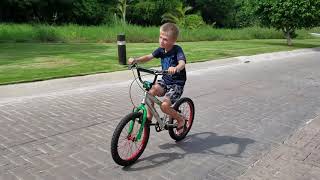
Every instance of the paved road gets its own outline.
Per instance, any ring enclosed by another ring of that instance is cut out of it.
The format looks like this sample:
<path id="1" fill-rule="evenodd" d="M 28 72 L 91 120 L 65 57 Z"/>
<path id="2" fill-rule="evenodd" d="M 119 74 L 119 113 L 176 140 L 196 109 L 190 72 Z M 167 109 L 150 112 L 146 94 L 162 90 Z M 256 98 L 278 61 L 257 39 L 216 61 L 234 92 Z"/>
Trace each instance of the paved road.
<path id="1" fill-rule="evenodd" d="M 316 180 L 320 179 L 320 152 L 319 154 L 320 146 L 320 115 L 318 117 L 312 120 L 308 121 L 307 125 L 299 130 L 291 136 L 281 145 L 272 149 L 270 153 L 267 154 L 261 159 L 255 163 L 242 175 L 237 180 L 261 180 L 265 179 L 280 180 Z"/>
<path id="2" fill-rule="evenodd" d="M 118 167 L 112 160 L 110 154 L 110 141 L 114 128 L 119 121 L 132 107 L 128 97 L 128 88 L 131 76 L 129 72 L 122 72 L 23 84 L 0 87 L 0 179 L 8 180 L 13 179 L 163 179 L 233 179 L 244 174 L 250 175 L 250 168 L 275 149 L 279 147 L 309 121 L 316 118 L 320 113 L 320 70 L 320 49 L 312 49 L 236 58 L 218 62 L 209 62 L 188 65 L 188 82 L 185 88 L 184 96 L 189 96 L 194 100 L 196 108 L 195 123 L 189 135 L 184 141 L 177 143 L 171 140 L 167 132 L 156 133 L 153 129 L 146 151 L 137 163 L 128 168 Z M 134 102 L 138 103 L 140 90 L 134 85 Z"/>

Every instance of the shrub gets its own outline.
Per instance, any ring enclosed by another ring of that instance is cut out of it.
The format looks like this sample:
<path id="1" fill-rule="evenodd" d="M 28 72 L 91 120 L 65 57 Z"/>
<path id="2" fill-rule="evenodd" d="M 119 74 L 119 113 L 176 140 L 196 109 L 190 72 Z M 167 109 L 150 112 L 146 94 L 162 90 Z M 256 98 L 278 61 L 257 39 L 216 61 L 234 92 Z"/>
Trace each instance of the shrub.
<path id="1" fill-rule="evenodd" d="M 190 14 L 192 15 L 187 15 L 185 21 L 185 27 L 189 29 L 196 29 L 204 25 L 205 25 L 205 24 L 201 16 L 196 14 Z"/>

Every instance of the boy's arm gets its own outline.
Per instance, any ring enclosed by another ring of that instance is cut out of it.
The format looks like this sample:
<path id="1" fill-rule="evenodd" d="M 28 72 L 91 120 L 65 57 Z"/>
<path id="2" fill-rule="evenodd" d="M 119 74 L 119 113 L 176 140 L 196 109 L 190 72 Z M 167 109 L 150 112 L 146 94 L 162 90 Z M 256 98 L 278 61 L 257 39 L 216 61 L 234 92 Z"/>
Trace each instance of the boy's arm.
<path id="1" fill-rule="evenodd" d="M 179 72 L 185 68 L 185 63 L 186 65 L 185 60 L 179 60 L 178 63 L 177 67 L 176 65 L 177 71 L 178 72 Z"/>
<path id="2" fill-rule="evenodd" d="M 138 63 L 142 63 L 147 62 L 154 58 L 155 57 L 151 54 L 150 54 L 148 55 L 147 55 L 135 58 L 132 57 L 128 59 L 128 63 L 131 64 Z"/>
<path id="3" fill-rule="evenodd" d="M 179 60 L 178 63 L 179 64 L 175 67 L 169 67 L 169 69 L 168 70 L 169 74 L 174 74 L 178 72 L 179 72 L 185 68 L 185 60 Z"/>

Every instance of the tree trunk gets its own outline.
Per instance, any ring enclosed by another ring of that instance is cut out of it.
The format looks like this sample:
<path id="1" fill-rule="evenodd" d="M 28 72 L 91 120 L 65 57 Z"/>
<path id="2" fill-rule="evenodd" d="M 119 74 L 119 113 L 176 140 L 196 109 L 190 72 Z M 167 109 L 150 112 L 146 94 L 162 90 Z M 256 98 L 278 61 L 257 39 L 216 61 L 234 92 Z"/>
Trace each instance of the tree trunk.
<path id="1" fill-rule="evenodd" d="M 285 36 L 287 40 L 287 44 L 288 46 L 292 46 L 292 39 L 291 35 L 293 34 L 291 30 L 289 29 L 291 28 L 285 27 L 283 28 L 282 29 L 282 30 L 284 34 L 284 36 Z"/>
<path id="2" fill-rule="evenodd" d="M 288 46 L 292 46 L 292 40 L 290 31 L 286 31 L 285 34 L 287 40 L 287 44 Z"/>

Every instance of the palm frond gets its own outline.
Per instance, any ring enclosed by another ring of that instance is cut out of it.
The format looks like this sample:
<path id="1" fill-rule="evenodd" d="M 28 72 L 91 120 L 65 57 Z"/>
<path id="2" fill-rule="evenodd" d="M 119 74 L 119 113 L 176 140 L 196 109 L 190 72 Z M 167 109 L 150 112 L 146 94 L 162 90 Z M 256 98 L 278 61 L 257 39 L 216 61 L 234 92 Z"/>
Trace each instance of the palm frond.
<path id="1" fill-rule="evenodd" d="M 162 22 L 169 21 L 169 22 L 178 23 L 179 22 L 179 18 L 174 15 L 171 13 L 166 13 L 162 15 Z"/>

